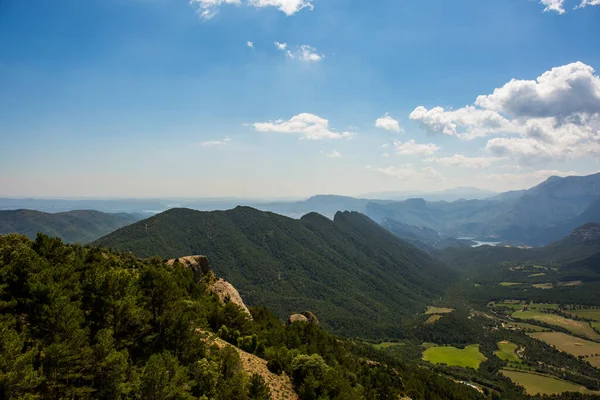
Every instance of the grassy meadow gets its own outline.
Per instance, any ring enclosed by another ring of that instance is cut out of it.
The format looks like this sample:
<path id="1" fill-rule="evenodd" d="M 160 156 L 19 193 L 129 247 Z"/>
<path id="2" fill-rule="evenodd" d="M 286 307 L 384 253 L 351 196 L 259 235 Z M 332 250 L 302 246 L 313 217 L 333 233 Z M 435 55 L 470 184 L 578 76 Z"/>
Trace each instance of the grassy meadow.
<path id="1" fill-rule="evenodd" d="M 478 369 L 481 363 L 487 359 L 479 350 L 479 344 L 473 344 L 461 349 L 449 346 L 434 346 L 426 349 L 423 354 L 423 359 L 434 364 L 445 364 L 451 366 L 458 366 L 468 368 Z"/>

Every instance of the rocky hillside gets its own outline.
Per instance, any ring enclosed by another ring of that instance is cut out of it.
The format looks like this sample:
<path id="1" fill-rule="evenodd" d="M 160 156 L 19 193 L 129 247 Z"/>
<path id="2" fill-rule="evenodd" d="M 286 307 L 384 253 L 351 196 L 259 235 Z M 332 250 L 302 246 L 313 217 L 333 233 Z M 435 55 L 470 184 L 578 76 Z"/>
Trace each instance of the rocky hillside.
<path id="1" fill-rule="evenodd" d="M 131 252 L 136 256 L 147 257 L 156 255 L 171 258 L 194 254 L 206 254 L 214 265 L 215 273 L 234 285 L 249 305 L 266 305 L 282 319 L 299 310 L 313 310 L 323 325 L 338 333 L 354 336 L 399 336 L 403 331 L 409 317 L 426 306 L 431 299 L 441 295 L 455 276 L 446 267 L 415 247 L 399 239 L 365 216 L 355 212 L 337 212 L 333 221 L 313 212 L 298 220 L 246 207 L 238 207 L 228 211 L 202 212 L 186 209 L 173 209 L 122 229 L 94 242 L 98 245 Z"/>
<path id="2" fill-rule="evenodd" d="M 251 313 L 238 292 L 230 283 L 221 278 L 217 278 L 214 272 L 209 265 L 208 258 L 204 256 L 187 256 L 168 260 L 166 265 L 174 266 L 177 262 L 187 268 L 191 268 L 194 273 L 195 279 L 199 282 L 204 282 L 209 290 L 216 294 L 219 300 L 223 304 L 232 303 L 238 306 L 252 320 Z"/>

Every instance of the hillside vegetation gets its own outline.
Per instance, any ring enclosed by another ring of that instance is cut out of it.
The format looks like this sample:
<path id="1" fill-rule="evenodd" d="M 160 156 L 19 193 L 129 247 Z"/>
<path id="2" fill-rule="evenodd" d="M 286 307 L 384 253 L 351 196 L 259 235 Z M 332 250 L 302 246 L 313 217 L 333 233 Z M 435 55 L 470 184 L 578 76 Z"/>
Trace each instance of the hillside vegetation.
<path id="1" fill-rule="evenodd" d="M 285 326 L 264 307 L 252 309 L 252 321 L 238 306 L 231 303 L 222 304 L 203 282 L 196 279 L 192 270 L 177 262 L 170 266 L 160 259 L 144 260 L 108 252 L 99 248 L 65 244 L 40 234 L 34 242 L 21 235 L 0 236 L 0 399 L 138 399 L 171 400 L 211 399 L 218 400 L 262 400 L 282 398 L 282 393 L 308 400 L 396 399 L 408 396 L 415 400 L 482 399 L 479 393 L 425 369 L 415 368 L 387 358 L 370 346 L 341 340 L 311 323 L 296 323 Z M 233 346 L 223 345 L 223 339 Z"/>
<path id="2" fill-rule="evenodd" d="M 314 213 L 297 220 L 245 207 L 238 207 L 232 210 L 220 212 L 200 212 L 187 209 L 173 209 L 115 232 L 95 242 L 98 245 L 129 252 L 141 257 L 158 256 L 170 258 L 194 254 L 206 254 L 211 260 L 217 273 L 235 286 L 249 305 L 265 304 L 283 319 L 291 313 L 307 309 L 315 311 L 324 325 L 335 332 L 350 336 L 373 337 L 400 337 L 405 331 L 404 326 L 412 315 L 422 312 L 432 298 L 439 297 L 454 276 L 445 266 L 411 245 L 399 239 L 363 215 L 355 212 L 338 212 L 333 221 Z"/>
<path id="3" fill-rule="evenodd" d="M 135 215 L 124 213 L 110 214 L 92 210 L 80 210 L 57 213 L 48 213 L 31 210 L 22 209 L 18 210 L 0 211 L 0 234 L 17 233 L 23 234 L 34 240 L 38 232 L 51 236 L 58 237 L 69 243 L 89 243 L 115 230 L 140 220 Z"/>

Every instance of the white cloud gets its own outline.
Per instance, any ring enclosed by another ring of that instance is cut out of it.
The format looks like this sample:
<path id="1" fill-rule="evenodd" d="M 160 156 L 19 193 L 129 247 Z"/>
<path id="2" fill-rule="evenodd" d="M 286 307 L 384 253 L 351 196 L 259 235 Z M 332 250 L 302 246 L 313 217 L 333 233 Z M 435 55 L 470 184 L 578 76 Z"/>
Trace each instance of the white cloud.
<path id="1" fill-rule="evenodd" d="M 600 77 L 596 76 L 593 68 L 580 62 L 570 64 L 555 68 L 544 73 L 535 80 L 519 80 L 513 79 L 502 87 L 494 90 L 492 94 L 479 96 L 474 104 L 484 109 L 503 113 L 516 118 L 525 117 L 539 118 L 550 117 L 560 117 L 565 118 L 578 113 L 594 114 L 600 112 Z"/>
<path id="2" fill-rule="evenodd" d="M 562 14 L 565 12 L 564 5 L 564 0 L 541 0 L 540 3 L 545 6 L 544 12 L 553 11 L 558 12 L 556 13 Z"/>
<path id="3" fill-rule="evenodd" d="M 222 147 L 226 145 L 232 141 L 229 137 L 226 137 L 221 140 L 213 140 L 202 142 L 201 141 L 200 146 L 205 147 Z"/>
<path id="4" fill-rule="evenodd" d="M 256 131 L 263 132 L 293 133 L 300 134 L 302 139 L 313 140 L 342 139 L 355 135 L 349 132 L 334 132 L 329 127 L 329 121 L 316 115 L 308 113 L 301 113 L 286 121 L 282 120 L 278 120 L 273 122 L 253 123 L 252 125 Z"/>
<path id="5" fill-rule="evenodd" d="M 583 8 L 589 5 L 591 6 L 600 5 L 600 0 L 582 0 L 582 1 L 578 7 L 576 8 Z"/>
<path id="6" fill-rule="evenodd" d="M 413 140 L 403 143 L 395 139 L 393 143 L 395 151 L 399 155 L 429 156 L 431 155 L 440 149 L 438 145 L 432 143 L 424 144 L 418 144 Z"/>
<path id="7" fill-rule="evenodd" d="M 198 12 L 200 16 L 203 20 L 209 20 L 218 14 L 218 9 L 221 5 L 226 4 L 234 5 L 238 6 L 242 4 L 240 0 L 190 0 L 190 4 L 196 4 L 198 7 Z"/>
<path id="8" fill-rule="evenodd" d="M 247 41 L 247 47 L 248 47 L 253 49 L 254 47 L 254 43 L 251 41 Z"/>
<path id="9" fill-rule="evenodd" d="M 378 128 L 384 129 L 389 131 L 400 132 L 401 132 L 401 129 L 398 121 L 394 119 L 387 113 L 382 117 L 378 118 L 375 122 L 375 126 Z"/>
<path id="10" fill-rule="evenodd" d="M 333 151 L 326 153 L 326 156 L 330 158 L 339 158 L 343 156 L 338 152 L 339 151 L 334 150 Z"/>
<path id="11" fill-rule="evenodd" d="M 198 5 L 198 12 L 201 18 L 208 21 L 218 14 L 220 6 L 225 5 L 234 5 L 238 6 L 243 5 L 258 8 L 271 7 L 275 7 L 282 12 L 286 14 L 286 16 L 290 16 L 305 8 L 312 10 L 314 7 L 311 0 L 190 0 L 190 3 Z"/>
<path id="12" fill-rule="evenodd" d="M 287 43 L 281 43 L 277 41 L 274 42 L 275 45 L 278 49 L 283 51 L 287 49 Z"/>
<path id="13" fill-rule="evenodd" d="M 378 167 L 366 166 L 367 169 L 387 176 L 397 178 L 406 181 L 417 181 L 421 182 L 426 181 L 439 181 L 443 180 L 443 176 L 432 167 L 416 168 L 411 164 L 407 164 L 398 167 L 394 166 L 384 167 Z"/>
<path id="14" fill-rule="evenodd" d="M 453 166 L 471 168 L 488 168 L 494 163 L 500 160 L 500 158 L 484 157 L 468 157 L 464 155 L 460 154 L 456 154 L 450 157 L 441 157 L 443 158 L 434 157 L 428 158 L 426 161 L 446 166 Z"/>
<path id="15" fill-rule="evenodd" d="M 317 53 L 315 48 L 308 45 L 304 45 L 296 46 L 295 50 L 293 51 L 289 49 L 287 43 L 282 43 L 275 41 L 274 43 L 278 50 L 285 52 L 286 56 L 291 59 L 297 59 L 302 61 L 315 62 L 322 60 L 325 56 Z"/>
<path id="16" fill-rule="evenodd" d="M 511 125 L 509 121 L 497 112 L 469 106 L 455 110 L 446 111 L 443 107 L 436 107 L 429 110 L 422 106 L 418 106 L 409 116 L 410 119 L 417 122 L 423 127 L 431 133 L 439 133 L 451 136 L 456 136 L 465 139 L 470 139 L 509 129 Z"/>
<path id="17" fill-rule="evenodd" d="M 497 89 L 492 94 L 478 96 L 474 104 L 457 110 L 446 111 L 439 106 L 429 110 L 422 106 L 417 107 L 410 115 L 411 120 L 418 122 L 431 133 L 438 133 L 468 139 L 484 136 L 497 136 L 488 140 L 486 150 L 497 156 L 510 157 L 525 165 L 555 160 L 559 161 L 591 156 L 600 158 L 600 80 L 593 68 L 580 62 L 576 62 L 546 71 L 535 80 L 520 80 L 514 79 Z"/>
<path id="18" fill-rule="evenodd" d="M 314 7 L 311 0 L 248 0 L 248 5 L 259 8 L 266 7 L 277 7 L 281 11 L 287 15 L 285 16 L 290 16 L 305 8 L 312 10 L 314 9 Z"/>

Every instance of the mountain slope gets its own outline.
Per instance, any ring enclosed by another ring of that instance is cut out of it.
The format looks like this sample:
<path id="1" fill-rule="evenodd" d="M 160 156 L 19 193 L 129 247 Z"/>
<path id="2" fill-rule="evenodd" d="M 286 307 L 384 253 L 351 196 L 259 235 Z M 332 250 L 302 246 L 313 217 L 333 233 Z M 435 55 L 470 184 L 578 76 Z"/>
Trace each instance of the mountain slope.
<path id="1" fill-rule="evenodd" d="M 51 214 L 32 210 L 20 210 L 0 211 L 0 234 L 17 233 L 23 234 L 31 238 L 35 238 L 38 232 L 53 236 L 59 237 L 66 242 L 83 244 L 88 243 L 124 226 L 134 223 L 140 219 L 134 215 L 124 213 L 116 214 L 109 214 L 91 210 L 81 210 Z"/>
<path id="2" fill-rule="evenodd" d="M 263 303 L 283 318 L 299 310 L 314 310 L 322 322 L 336 332 L 348 335 L 368 337 L 397 336 L 402 334 L 406 317 L 421 309 L 433 298 L 439 296 L 453 277 L 446 267 L 411 245 L 399 239 L 363 215 L 355 212 L 338 212 L 332 221 L 316 213 L 311 213 L 297 220 L 247 207 L 238 207 L 232 210 L 212 212 L 200 212 L 187 209 L 174 209 L 124 228 L 96 241 L 97 245 L 133 252 L 136 256 L 147 257 L 155 255 L 170 258 L 193 254 L 206 254 L 214 264 L 217 274 L 233 284 L 250 305 Z"/>
<path id="3" fill-rule="evenodd" d="M 458 269 L 481 268 L 504 262 L 549 262 L 556 263 L 560 266 L 578 262 L 597 253 L 600 249 L 600 224 L 590 223 L 577 228 L 564 238 L 543 247 L 530 249 L 525 249 L 514 247 L 501 247 L 483 246 L 475 248 L 448 248 L 438 253 L 440 259 L 449 265 Z"/>

